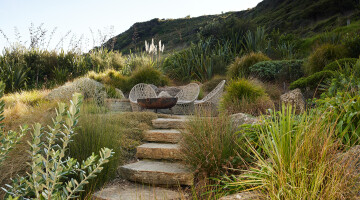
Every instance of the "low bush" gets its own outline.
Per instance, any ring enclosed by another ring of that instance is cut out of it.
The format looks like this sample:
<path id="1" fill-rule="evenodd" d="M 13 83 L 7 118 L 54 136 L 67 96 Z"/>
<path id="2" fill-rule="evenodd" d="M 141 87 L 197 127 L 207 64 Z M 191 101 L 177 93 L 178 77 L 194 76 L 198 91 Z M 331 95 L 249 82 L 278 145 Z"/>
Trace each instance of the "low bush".
<path id="1" fill-rule="evenodd" d="M 304 70 L 308 76 L 309 75 L 310 75 L 323 70 L 324 67 L 335 60 L 339 59 L 344 58 L 347 56 L 347 50 L 344 46 L 340 45 L 336 45 L 326 44 L 317 48 L 309 57 L 307 61 L 304 65 Z"/>
<path id="2" fill-rule="evenodd" d="M 360 54 L 360 35 L 358 34 L 354 35 L 347 35 L 347 37 L 345 37 L 344 44 L 344 45 L 349 53 L 349 57 L 354 58 L 359 58 Z"/>
<path id="3" fill-rule="evenodd" d="M 292 90 L 293 89 L 299 88 L 303 90 L 307 88 L 312 89 L 316 89 L 319 85 L 320 84 L 325 82 L 330 79 L 334 76 L 334 72 L 332 71 L 328 71 L 321 71 L 313 74 L 307 77 L 303 77 L 291 83 L 289 88 Z"/>
<path id="4" fill-rule="evenodd" d="M 249 76 L 250 72 L 249 68 L 253 65 L 259 62 L 264 61 L 270 60 L 271 59 L 264 54 L 262 53 L 250 53 L 248 54 L 243 56 L 239 58 L 240 57 L 235 58 L 235 61 L 228 66 L 228 68 L 227 75 L 228 79 L 245 78 L 247 78 Z"/>
<path id="5" fill-rule="evenodd" d="M 81 164 L 75 159 L 67 156 L 68 145 L 72 141 L 72 137 L 77 133 L 73 132 L 78 121 L 82 97 L 78 94 L 75 94 L 67 110 L 65 103 L 59 103 L 57 111 L 57 116 L 53 120 L 53 126 L 48 126 L 48 130 L 42 127 L 40 123 L 36 123 L 33 127 L 31 133 L 32 139 L 28 142 L 30 149 L 28 152 L 30 156 L 29 169 L 27 175 L 23 177 L 19 176 L 12 179 L 12 184 L 8 185 L 5 190 L 8 196 L 6 199 L 28 199 L 32 198 L 41 199 L 67 199 L 76 198 L 78 194 L 82 191 L 85 185 L 99 173 L 103 169 L 103 165 L 109 161 L 113 154 L 112 150 L 105 148 L 100 149 L 100 157 L 97 156 L 93 153 L 88 157 L 83 160 Z M 27 132 L 28 128 L 26 126 L 22 128 L 22 132 Z M 0 149 L 4 149 L 2 143 Z"/>
<path id="6" fill-rule="evenodd" d="M 250 74 L 251 74 L 265 81 L 275 81 L 273 80 L 281 81 L 285 81 L 290 82 L 294 81 L 303 76 L 302 66 L 303 64 L 303 60 L 283 60 L 281 61 L 263 61 L 255 64 L 250 67 Z"/>
<path id="7" fill-rule="evenodd" d="M 348 65 L 349 66 L 350 66 L 354 65 L 357 61 L 359 59 L 353 58 L 342 58 L 344 59 L 340 59 L 333 62 L 325 66 L 324 70 L 337 71 L 341 69 L 342 69 Z"/>
<path id="8" fill-rule="evenodd" d="M 232 80 L 225 88 L 226 92 L 223 96 L 220 105 L 220 109 L 225 111 L 225 110 L 231 113 L 235 113 L 239 112 L 246 113 L 254 115 L 259 115 L 266 112 L 266 109 L 273 108 L 273 102 L 266 93 L 264 88 L 259 84 L 258 85 L 255 81 L 251 81 L 246 79 L 240 79 L 236 80 Z"/>

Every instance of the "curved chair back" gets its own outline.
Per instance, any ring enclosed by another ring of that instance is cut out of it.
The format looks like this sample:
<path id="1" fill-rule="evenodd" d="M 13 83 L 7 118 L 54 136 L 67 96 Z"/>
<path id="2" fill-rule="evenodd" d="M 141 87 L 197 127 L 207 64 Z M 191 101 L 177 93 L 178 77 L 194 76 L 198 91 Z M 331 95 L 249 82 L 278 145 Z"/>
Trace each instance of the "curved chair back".
<path id="1" fill-rule="evenodd" d="M 223 80 L 211 91 L 211 92 L 204 97 L 201 101 L 206 102 L 211 102 L 217 104 L 221 97 L 224 89 L 225 83 L 227 81 Z"/>
<path id="2" fill-rule="evenodd" d="M 137 99 L 148 98 L 156 98 L 156 93 L 155 91 L 150 85 L 142 83 L 139 83 L 132 88 L 130 92 L 129 97 L 130 102 L 135 103 L 137 103 Z"/>
<path id="3" fill-rule="evenodd" d="M 176 96 L 178 98 L 178 102 L 184 102 L 184 101 L 188 102 L 192 102 L 196 100 L 200 92 L 200 88 L 198 84 L 195 83 L 191 83 L 185 86 L 181 90 Z"/>

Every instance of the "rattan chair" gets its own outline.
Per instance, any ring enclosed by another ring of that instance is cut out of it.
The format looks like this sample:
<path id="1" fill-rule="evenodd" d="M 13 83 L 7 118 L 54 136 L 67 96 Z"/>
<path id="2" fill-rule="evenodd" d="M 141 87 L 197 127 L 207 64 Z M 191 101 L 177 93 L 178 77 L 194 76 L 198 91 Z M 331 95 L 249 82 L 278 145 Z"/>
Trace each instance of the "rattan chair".
<path id="1" fill-rule="evenodd" d="M 178 100 L 176 104 L 172 109 L 173 113 L 176 114 L 192 114 L 194 111 L 194 101 L 197 99 L 200 92 L 200 88 L 198 84 L 194 83 L 190 83 L 182 88 L 181 91 L 175 96 L 179 99 Z"/>
<path id="2" fill-rule="evenodd" d="M 224 90 L 226 80 L 222 80 L 214 89 L 201 100 L 196 100 L 194 103 L 195 109 L 198 111 L 205 111 L 207 115 L 208 114 L 215 115 L 217 114 L 218 106 Z"/>
<path id="3" fill-rule="evenodd" d="M 140 111 L 143 109 L 138 105 L 137 100 L 137 99 L 150 98 L 157 98 L 155 90 L 150 86 L 150 85 L 142 83 L 139 83 L 132 88 L 129 95 L 129 98 L 132 109 L 133 112 Z"/>

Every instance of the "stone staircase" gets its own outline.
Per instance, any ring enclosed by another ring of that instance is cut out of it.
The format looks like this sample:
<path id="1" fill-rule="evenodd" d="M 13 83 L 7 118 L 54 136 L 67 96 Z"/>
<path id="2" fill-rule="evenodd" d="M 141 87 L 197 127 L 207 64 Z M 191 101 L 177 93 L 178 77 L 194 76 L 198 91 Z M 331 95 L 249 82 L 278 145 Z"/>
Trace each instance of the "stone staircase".
<path id="1" fill-rule="evenodd" d="M 181 140 L 181 133 L 178 129 L 183 128 L 186 121 L 185 118 L 176 119 L 170 118 L 159 118 L 152 121 L 153 125 L 156 129 L 147 131 L 144 133 L 145 139 L 148 143 L 138 146 L 136 156 L 139 159 L 150 159 L 148 160 L 143 160 L 120 167 L 121 172 L 128 180 L 144 184 L 167 185 L 193 185 L 193 174 L 189 169 L 179 162 L 181 159 L 180 147 L 177 143 Z"/>
<path id="2" fill-rule="evenodd" d="M 187 118 L 159 118 L 151 121 L 156 130 L 149 130 L 144 133 L 144 138 L 147 142 L 137 147 L 136 157 L 141 160 L 137 162 L 125 165 L 120 167 L 120 172 L 123 177 L 130 181 L 137 183 L 139 189 L 145 185 L 150 185 L 151 187 L 155 185 L 162 186 L 191 186 L 194 182 L 194 176 L 192 171 L 183 164 L 181 162 L 181 156 L 180 147 L 178 143 L 181 139 L 181 130 L 184 126 L 186 122 Z M 127 191 L 118 191 L 117 198 L 113 198 L 115 195 L 111 198 L 104 197 L 104 192 L 102 192 L 102 198 L 99 191 L 94 195 L 97 199 L 106 199 L 108 200 L 123 199 L 118 196 L 123 195 Z M 174 195 L 170 195 L 171 197 L 158 196 L 156 197 L 140 198 L 143 199 L 179 199 L 179 197 L 174 197 Z M 153 187 L 153 191 L 161 190 L 163 194 L 167 194 L 165 188 Z M 141 199 L 136 197 L 131 197 L 127 196 L 127 199 Z M 173 190 L 168 190 L 169 193 L 173 193 Z"/>

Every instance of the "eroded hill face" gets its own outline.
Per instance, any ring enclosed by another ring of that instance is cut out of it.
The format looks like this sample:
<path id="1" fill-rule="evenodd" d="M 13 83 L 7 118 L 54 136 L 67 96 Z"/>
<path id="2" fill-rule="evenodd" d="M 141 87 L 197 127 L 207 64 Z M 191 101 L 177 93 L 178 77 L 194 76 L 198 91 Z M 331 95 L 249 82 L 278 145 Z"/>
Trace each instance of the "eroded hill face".
<path id="1" fill-rule="evenodd" d="M 153 37 L 155 41 L 162 40 L 166 45 L 166 51 L 177 50 L 187 47 L 192 42 L 196 42 L 204 29 L 210 30 L 210 34 L 218 29 L 231 28 L 235 24 L 229 21 L 239 21 L 240 24 L 248 23 L 247 27 L 265 26 L 269 30 L 278 29 L 282 32 L 289 32 L 298 34 L 304 36 L 309 36 L 315 33 L 320 32 L 327 31 L 340 26 L 345 26 L 348 20 L 353 21 L 360 19 L 359 14 L 360 0 L 264 0 L 258 4 L 255 8 L 248 10 L 217 15 L 211 15 L 192 18 L 188 17 L 177 19 L 153 19 L 146 22 L 136 23 L 126 31 L 109 40 L 106 44 L 108 48 L 120 51 L 127 54 L 131 51 L 137 51 L 144 50 L 144 40 L 150 41 Z M 223 26 L 224 22 L 230 26 Z M 235 31 L 243 31 L 240 28 Z"/>

